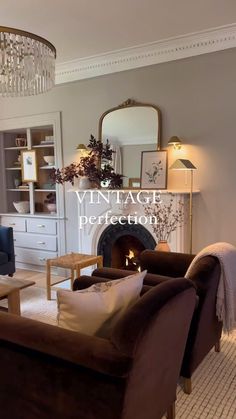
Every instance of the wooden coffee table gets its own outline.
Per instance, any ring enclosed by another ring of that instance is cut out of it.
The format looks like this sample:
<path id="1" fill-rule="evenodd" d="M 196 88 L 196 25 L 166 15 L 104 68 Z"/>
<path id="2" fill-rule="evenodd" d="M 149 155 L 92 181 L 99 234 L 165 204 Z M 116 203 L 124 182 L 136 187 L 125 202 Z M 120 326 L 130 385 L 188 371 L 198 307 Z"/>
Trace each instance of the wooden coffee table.
<path id="1" fill-rule="evenodd" d="M 19 280 L 11 278 L 6 278 L 0 277 L 0 299 L 8 298 L 8 312 L 12 314 L 19 315 L 21 314 L 20 307 L 20 290 L 26 288 L 35 284 L 35 282 L 34 281 L 24 280 Z"/>
<path id="2" fill-rule="evenodd" d="M 73 288 L 73 283 L 75 278 L 74 271 L 76 271 L 76 276 L 79 277 L 81 269 L 90 266 L 95 265 L 99 268 L 103 266 L 103 256 L 90 255 L 77 253 L 72 253 L 52 259 L 47 259 L 47 282 L 46 286 L 47 290 L 47 299 L 50 300 L 51 298 L 51 286 L 52 286 L 65 281 L 69 279 L 68 278 L 55 282 L 51 284 L 51 266 L 63 268 L 71 270 L 70 283 L 71 281 L 71 291 Z"/>

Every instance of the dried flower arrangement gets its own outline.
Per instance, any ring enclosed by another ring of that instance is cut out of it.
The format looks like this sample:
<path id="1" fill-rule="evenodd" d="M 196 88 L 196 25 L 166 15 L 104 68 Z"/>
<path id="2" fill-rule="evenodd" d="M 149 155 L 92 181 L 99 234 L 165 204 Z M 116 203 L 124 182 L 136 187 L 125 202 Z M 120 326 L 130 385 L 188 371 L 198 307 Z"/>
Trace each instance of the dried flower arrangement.
<path id="1" fill-rule="evenodd" d="M 155 204 L 151 204 L 144 207 L 145 215 L 152 218 L 152 224 L 153 231 L 156 236 L 158 241 L 168 241 L 172 232 L 175 231 L 179 227 L 183 225 L 184 221 L 184 204 L 179 201 L 175 210 L 174 205 L 174 199 L 172 194 L 169 203 L 164 205 L 162 201 Z"/>
<path id="2" fill-rule="evenodd" d="M 87 157 L 81 157 L 79 163 L 73 163 L 61 169 L 55 169 L 52 175 L 53 180 L 57 183 L 62 184 L 69 182 L 74 186 L 74 180 L 82 176 L 87 177 L 91 181 L 93 185 L 99 187 L 102 182 L 109 182 L 108 188 L 120 188 L 122 185 L 122 175 L 116 173 L 111 165 L 113 151 L 109 142 L 104 143 L 100 140 L 98 140 L 91 134 L 87 148 L 90 150 Z"/>

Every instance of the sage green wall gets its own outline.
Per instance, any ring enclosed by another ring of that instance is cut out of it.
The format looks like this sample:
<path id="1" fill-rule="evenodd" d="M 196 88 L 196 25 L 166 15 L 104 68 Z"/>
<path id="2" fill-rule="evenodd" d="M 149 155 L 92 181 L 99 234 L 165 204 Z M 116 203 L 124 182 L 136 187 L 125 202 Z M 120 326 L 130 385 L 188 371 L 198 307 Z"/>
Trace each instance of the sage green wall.
<path id="1" fill-rule="evenodd" d="M 78 143 L 86 142 L 90 133 L 97 134 L 99 117 L 107 109 L 119 104 L 129 97 L 140 101 L 153 103 L 160 107 L 162 114 L 162 130 L 163 146 L 165 146 L 169 137 L 176 134 L 184 138 L 188 145 L 184 151 L 198 168 L 195 179 L 202 193 L 194 199 L 194 251 L 198 250 L 210 242 L 221 241 L 229 241 L 236 245 L 235 213 L 236 209 L 236 166 L 235 162 L 236 150 L 236 54 L 234 49 L 124 72 L 59 86 L 47 94 L 26 98 L 1 98 L 0 103 L 0 118 L 4 118 L 57 111 L 62 111 L 62 124 L 64 163 L 68 164 L 76 158 L 75 148 Z M 77 240 L 75 225 L 77 214 L 76 198 L 71 194 L 66 197 L 67 231 L 68 250 L 76 250 Z M 179 178 L 171 173 L 169 179 L 169 186 L 178 186 Z"/>

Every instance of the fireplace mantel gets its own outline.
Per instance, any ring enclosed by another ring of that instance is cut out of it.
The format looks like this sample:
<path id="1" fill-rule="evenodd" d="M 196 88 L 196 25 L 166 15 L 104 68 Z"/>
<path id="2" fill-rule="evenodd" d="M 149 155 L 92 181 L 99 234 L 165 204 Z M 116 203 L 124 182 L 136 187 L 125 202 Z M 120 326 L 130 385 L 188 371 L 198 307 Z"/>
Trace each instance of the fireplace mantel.
<path id="1" fill-rule="evenodd" d="M 112 189 L 103 188 L 99 189 L 79 189 L 75 187 L 68 190 L 69 193 L 75 192 L 73 193 L 80 193 L 93 191 L 110 192 L 116 192 L 121 191 L 119 192 L 128 193 L 130 190 L 132 193 L 145 192 L 152 192 L 154 191 L 161 194 L 185 195 L 189 195 L 190 191 L 189 189 L 165 189 L 161 190 L 153 189 L 148 189 L 132 188 Z M 201 191 L 196 189 L 197 190 L 193 190 L 193 194 L 197 194 Z"/>
<path id="2" fill-rule="evenodd" d="M 141 202 L 141 198 L 145 199 L 155 193 L 164 203 L 168 203 L 171 196 L 173 199 L 173 206 L 177 208 L 178 202 L 184 203 L 184 208 L 188 211 L 188 205 L 189 189 L 169 190 L 146 190 L 129 188 L 116 190 L 106 189 L 90 189 L 84 190 L 73 188 L 69 192 L 76 193 L 78 206 L 78 252 L 89 254 L 97 254 L 97 247 L 100 236 L 112 221 L 112 216 L 122 216 L 124 219 L 130 215 L 130 220 L 134 214 L 139 217 L 144 216 L 144 203 L 140 202 L 133 203 L 131 198 L 139 196 Z M 185 247 L 184 244 L 184 239 L 186 235 L 186 223 L 173 232 L 169 243 L 172 251 L 183 252 Z M 155 240 L 157 240 L 152 230 L 152 226 L 145 224 L 145 228 L 150 232 Z M 92 218 L 92 223 L 85 223 L 85 217 Z M 119 190 L 120 201 L 117 204 L 117 196 Z M 123 203 L 128 195 L 130 202 Z M 195 194 L 199 193 L 199 189 L 192 192 Z M 104 218 L 102 222 L 99 217 Z M 91 202 L 91 193 L 93 197 Z M 100 197 L 99 202 L 96 200 Z"/>

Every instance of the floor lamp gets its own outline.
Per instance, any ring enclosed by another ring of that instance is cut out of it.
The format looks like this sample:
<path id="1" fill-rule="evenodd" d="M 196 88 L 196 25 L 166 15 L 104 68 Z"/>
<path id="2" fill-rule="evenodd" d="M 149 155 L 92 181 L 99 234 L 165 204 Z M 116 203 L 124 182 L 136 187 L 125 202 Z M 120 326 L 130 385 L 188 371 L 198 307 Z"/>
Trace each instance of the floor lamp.
<path id="1" fill-rule="evenodd" d="M 193 189 L 193 172 L 196 168 L 192 163 L 190 160 L 184 159 L 177 159 L 170 167 L 171 170 L 185 170 L 190 171 L 191 175 L 190 186 L 190 191 L 189 210 L 189 222 L 190 234 L 189 253 L 192 254 L 192 229 L 193 209 L 192 201 Z"/>

